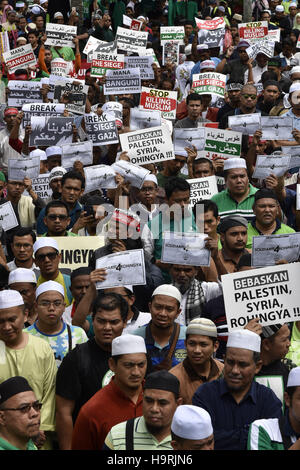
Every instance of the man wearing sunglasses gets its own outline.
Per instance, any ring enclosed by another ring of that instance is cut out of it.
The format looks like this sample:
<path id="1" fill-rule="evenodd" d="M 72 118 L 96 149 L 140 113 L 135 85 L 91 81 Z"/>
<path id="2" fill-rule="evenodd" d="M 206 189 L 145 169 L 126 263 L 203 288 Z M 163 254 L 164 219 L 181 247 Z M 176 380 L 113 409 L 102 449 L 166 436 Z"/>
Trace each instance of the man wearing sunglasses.
<path id="1" fill-rule="evenodd" d="M 20 376 L 15 376 L 6 380 L 0 384 L 0 450 L 38 450 L 32 439 L 39 433 L 40 419 L 40 412 L 42 405 L 37 399 L 33 390 L 25 378 Z"/>
<path id="2" fill-rule="evenodd" d="M 65 202 L 58 200 L 56 201 L 52 201 L 47 204 L 45 211 L 44 223 L 47 228 L 47 232 L 42 235 L 48 237 L 71 236 L 76 236 L 78 235 L 66 229 L 70 223 L 70 218 L 68 208 Z"/>

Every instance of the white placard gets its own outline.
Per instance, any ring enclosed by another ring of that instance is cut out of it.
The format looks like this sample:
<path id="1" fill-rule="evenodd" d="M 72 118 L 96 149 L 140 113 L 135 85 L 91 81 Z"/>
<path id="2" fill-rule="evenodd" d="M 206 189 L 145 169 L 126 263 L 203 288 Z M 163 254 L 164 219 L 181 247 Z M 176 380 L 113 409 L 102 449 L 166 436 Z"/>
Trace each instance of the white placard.
<path id="1" fill-rule="evenodd" d="M 299 289 L 300 263 L 288 264 L 256 269 L 224 275 L 221 276 L 228 329 L 230 331 L 237 329 L 244 328 L 251 319 L 258 317 L 261 325 L 265 326 L 274 324 L 291 322 L 300 320 Z"/>
<path id="2" fill-rule="evenodd" d="M 218 193 L 217 181 L 215 176 L 208 176 L 208 177 L 189 179 L 187 181 L 190 185 L 190 203 L 192 207 L 198 202 L 205 199 L 211 199 L 212 196 Z"/>
<path id="3" fill-rule="evenodd" d="M 275 265 L 275 262 L 284 259 L 290 263 L 299 260 L 300 242 L 300 233 L 291 233 L 289 234 L 277 234 L 265 236 L 253 236 L 252 241 L 252 266 L 259 267 Z"/>
<path id="4" fill-rule="evenodd" d="M 251 178 L 263 179 L 267 178 L 271 173 L 278 177 L 283 176 L 290 166 L 290 161 L 291 155 L 257 155 L 257 157 L 254 171 Z"/>
<path id="5" fill-rule="evenodd" d="M 125 69 L 138 68 L 140 69 L 140 74 L 141 80 L 152 80 L 154 77 L 154 72 L 152 66 L 153 61 L 153 57 L 151 56 L 125 56 Z"/>
<path id="6" fill-rule="evenodd" d="M 110 166 L 100 164 L 102 165 L 96 165 L 84 168 L 85 179 L 86 183 L 85 189 L 85 193 L 89 193 L 100 188 L 103 189 L 113 189 L 117 187 L 116 180 L 115 182 L 116 171 Z"/>
<path id="7" fill-rule="evenodd" d="M 18 221 L 12 205 L 10 201 L 9 201 L 0 205 L 0 225 L 3 230 L 6 231 L 18 226 Z"/>
<path id="8" fill-rule="evenodd" d="M 77 34 L 77 26 L 71 26 L 62 24 L 50 23 L 46 23 L 46 31 L 47 39 L 45 45 L 55 46 L 62 47 L 68 47 L 75 48 L 75 44 L 73 41 Z"/>
<path id="9" fill-rule="evenodd" d="M 65 168 L 72 168 L 75 161 L 79 160 L 83 165 L 91 165 L 93 162 L 93 147 L 92 142 L 88 141 L 82 142 L 77 142 L 69 144 L 65 144 L 61 146 L 62 148 L 62 166 Z"/>
<path id="10" fill-rule="evenodd" d="M 268 37 L 267 35 L 268 40 L 274 41 L 276 42 L 280 42 L 280 37 L 281 31 L 279 27 L 278 29 L 270 30 L 268 32 Z"/>
<path id="11" fill-rule="evenodd" d="M 300 184 L 297 184 L 296 187 L 296 210 L 300 210 Z"/>
<path id="12" fill-rule="evenodd" d="M 130 29 L 123 28 L 118 26 L 115 38 L 117 42 L 117 46 L 119 50 L 130 52 L 140 52 L 146 50 L 147 43 L 148 37 L 148 32 L 138 31 Z"/>
<path id="13" fill-rule="evenodd" d="M 140 69 L 136 67 L 136 68 L 127 69 L 119 70 L 107 70 L 105 77 L 106 77 L 104 87 L 104 95 L 109 95 L 126 94 L 124 93 L 132 94 L 136 94 L 141 92 L 141 84 Z"/>
<path id="14" fill-rule="evenodd" d="M 283 146 L 281 147 L 283 154 L 287 154 L 291 155 L 290 165 L 289 168 L 295 168 L 300 167 L 300 146 Z"/>
<path id="15" fill-rule="evenodd" d="M 156 110 L 160 111 L 163 118 L 176 120 L 177 98 L 177 91 L 160 90 L 152 88 L 142 87 L 142 91 L 140 97 L 140 106 L 144 109 L 152 110 Z"/>
<path id="16" fill-rule="evenodd" d="M 8 98 L 8 106 L 20 107 L 26 103 L 33 103 L 37 102 L 42 103 L 42 96 L 40 92 L 41 88 L 40 82 L 32 81 L 10 80 L 8 83 L 7 88 L 9 89 Z"/>
<path id="17" fill-rule="evenodd" d="M 288 116 L 261 116 L 262 135 L 261 139 L 266 140 L 295 140 L 292 134 L 293 128 L 293 118 Z"/>
<path id="18" fill-rule="evenodd" d="M 88 139 L 92 141 L 93 146 L 98 146 L 114 144 L 119 142 L 119 139 L 115 119 L 114 115 L 103 113 L 101 116 L 89 114 L 85 114 L 85 126 Z"/>
<path id="19" fill-rule="evenodd" d="M 161 126 L 162 120 L 160 111 L 152 111 L 141 109 L 135 107 L 130 109 L 130 129 L 133 130 L 144 129 L 153 127 L 157 127 Z"/>
<path id="20" fill-rule="evenodd" d="M 49 185 L 49 173 L 44 173 L 46 174 L 41 174 L 36 178 L 32 179 L 32 188 L 35 193 L 42 199 L 47 199 L 51 197 L 52 195 L 52 190 Z"/>
<path id="21" fill-rule="evenodd" d="M 39 155 L 34 157 L 17 159 L 8 159 L 8 180 L 21 181 L 26 177 L 31 179 L 39 177 L 40 171 L 40 159 Z"/>
<path id="22" fill-rule="evenodd" d="M 162 46 L 166 43 L 171 42 L 176 42 L 180 45 L 184 45 L 184 41 L 183 41 L 185 34 L 184 26 L 161 26 L 160 29 L 160 42 Z"/>
<path id="23" fill-rule="evenodd" d="M 270 58 L 274 57 L 274 50 L 275 44 L 273 41 L 267 40 L 262 40 L 250 45 L 250 47 L 246 49 L 246 52 L 249 58 L 249 59 L 256 58 L 257 54 L 263 54 Z"/>
<path id="24" fill-rule="evenodd" d="M 120 141 L 122 150 L 128 152 L 129 157 L 131 162 L 137 164 L 153 163 L 173 159 L 175 158 L 172 140 L 170 132 L 166 125 L 161 125 L 163 126 L 130 132 L 124 134 L 120 134 Z"/>
<path id="25" fill-rule="evenodd" d="M 261 128 L 261 113 L 254 113 L 252 114 L 245 114 L 230 116 L 228 118 L 228 126 L 232 131 L 240 132 L 245 135 L 254 135 L 255 131 Z"/>
<path id="26" fill-rule="evenodd" d="M 102 257 L 96 260 L 96 269 L 104 268 L 106 270 L 107 276 L 105 280 L 96 284 L 96 289 L 100 289 L 123 286 L 126 285 L 146 285 L 146 277 L 144 257 L 144 251 L 141 249 L 124 251 Z"/>
<path id="27" fill-rule="evenodd" d="M 187 147 L 193 148 L 191 147 L 195 146 L 198 151 L 203 150 L 205 143 L 205 127 L 201 128 L 183 128 L 185 129 L 178 128 L 174 128 L 174 146 L 175 150 L 183 150 Z"/>
<path id="28" fill-rule="evenodd" d="M 210 266 L 210 250 L 205 247 L 205 240 L 208 236 L 206 234 L 202 234 L 195 232 L 188 232 L 184 233 L 178 232 L 164 232 L 163 235 L 161 261 L 166 263 L 199 266 Z"/>
<path id="29" fill-rule="evenodd" d="M 20 47 L 15 48 L 3 53 L 3 59 L 10 73 L 14 72 L 18 69 L 23 69 L 27 68 L 31 65 L 36 65 L 37 61 L 31 45 L 32 44 L 27 44 Z"/>
<path id="30" fill-rule="evenodd" d="M 133 187 L 141 188 L 144 182 L 145 177 L 151 172 L 144 168 L 127 161 L 123 160 L 119 160 L 113 163 L 112 167 L 115 171 L 117 173 L 124 177 L 124 180 L 130 182 Z"/>
<path id="31" fill-rule="evenodd" d="M 31 103 L 29 104 L 23 104 L 22 109 L 23 113 L 24 111 L 23 124 L 24 128 L 28 124 L 30 124 L 31 116 L 47 116 L 58 117 L 63 115 L 65 108 L 65 104 L 61 103 Z"/>
<path id="32" fill-rule="evenodd" d="M 122 127 L 123 121 L 123 104 L 116 101 L 109 101 L 105 103 L 104 103 L 102 107 L 102 111 L 109 114 L 113 114 L 115 116 L 116 124 L 118 127 Z"/>

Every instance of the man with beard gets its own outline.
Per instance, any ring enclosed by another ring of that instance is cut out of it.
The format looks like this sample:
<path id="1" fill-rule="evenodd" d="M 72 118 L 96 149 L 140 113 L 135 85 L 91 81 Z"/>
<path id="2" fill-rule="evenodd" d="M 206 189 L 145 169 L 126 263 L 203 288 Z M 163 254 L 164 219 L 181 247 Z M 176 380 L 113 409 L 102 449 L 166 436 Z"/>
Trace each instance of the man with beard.
<path id="1" fill-rule="evenodd" d="M 36 236 L 34 232 L 30 229 L 21 227 L 12 234 L 10 247 L 14 257 L 13 261 L 12 261 L 7 264 L 9 271 L 12 271 L 18 268 L 24 268 L 34 270 L 36 275 L 39 274 L 39 268 L 35 265 L 33 255 L 33 245 L 36 240 Z"/>
<path id="2" fill-rule="evenodd" d="M 70 223 L 70 218 L 69 214 L 68 207 L 65 202 L 58 200 L 56 201 L 52 201 L 47 204 L 45 211 L 44 223 L 47 228 L 47 232 L 43 236 L 49 237 L 72 236 L 77 236 L 77 234 L 67 230 L 67 227 Z"/>
<path id="3" fill-rule="evenodd" d="M 120 423 L 112 427 L 105 440 L 104 450 L 157 450 L 161 451 L 166 450 L 172 450 L 171 441 L 171 425 L 174 414 L 178 406 L 182 404 L 182 400 L 179 396 L 179 380 L 173 375 L 166 371 L 162 370 L 150 374 L 147 376 L 144 387 L 143 406 L 143 415 Z"/>
<path id="4" fill-rule="evenodd" d="M 187 161 L 188 153 L 184 150 L 175 150 L 175 157 L 174 159 L 163 162 L 163 170 L 157 174 L 157 182 L 159 187 L 165 188 L 165 186 L 169 180 L 175 177 L 187 179 L 189 177 L 180 172 L 184 165 Z"/>
<path id="5" fill-rule="evenodd" d="M 74 427 L 72 438 L 72 450 L 101 450 L 103 446 L 105 438 L 112 427 L 122 421 L 140 416 L 142 412 L 142 400 L 143 390 L 142 383 L 146 373 L 147 365 L 146 348 L 144 340 L 140 337 L 124 334 L 112 340 L 112 353 L 108 363 L 110 368 L 114 375 L 109 384 L 97 392 L 88 402 L 84 404 L 80 411 Z"/>
<path id="6" fill-rule="evenodd" d="M 246 219 L 237 215 L 233 216 L 229 216 L 222 219 L 218 227 L 218 232 L 220 233 L 220 237 L 222 248 L 219 252 L 220 257 L 228 273 L 236 272 L 238 263 L 242 255 L 249 253 L 246 249 L 248 235 L 247 233 L 248 223 Z"/>
<path id="7" fill-rule="evenodd" d="M 215 445 L 215 450 L 246 450 L 249 427 L 254 420 L 265 418 L 279 418 L 282 414 L 281 403 L 272 390 L 254 381 L 254 377 L 260 370 L 262 363 L 260 356 L 261 339 L 259 335 L 247 329 L 233 331 L 229 334 L 224 363 L 224 378 L 212 381 L 201 385 L 195 393 L 192 400 L 192 404 L 203 408 L 210 414 L 214 431 Z"/>
<path id="8" fill-rule="evenodd" d="M 253 236 L 279 234 L 292 233 L 296 232 L 292 228 L 282 223 L 281 222 L 278 217 L 279 211 L 279 204 L 277 196 L 272 190 L 266 189 L 261 189 L 256 192 L 253 206 L 253 210 L 255 217 L 248 224 L 248 241 L 246 247 L 250 249 L 252 246 L 252 240 Z"/>
<path id="9" fill-rule="evenodd" d="M 26 322 L 24 323 L 24 327 L 27 327 L 33 324 L 37 317 L 37 313 L 35 307 L 35 298 L 36 286 L 37 282 L 36 280 L 36 276 L 33 270 L 24 268 L 18 268 L 10 272 L 8 280 L 8 284 L 10 289 L 18 291 L 22 296 L 24 303 L 24 311 L 27 318 Z"/>
<path id="10" fill-rule="evenodd" d="M 187 325 L 185 344 L 187 352 L 187 357 L 179 364 L 169 371 L 176 376 L 180 382 L 180 396 L 183 400 L 183 404 L 191 404 L 193 395 L 200 385 L 207 382 L 218 379 L 222 372 L 224 366 L 220 361 L 213 359 L 213 355 L 218 348 L 217 333 L 217 329 L 215 325 L 211 320 L 204 318 L 195 318 Z"/>

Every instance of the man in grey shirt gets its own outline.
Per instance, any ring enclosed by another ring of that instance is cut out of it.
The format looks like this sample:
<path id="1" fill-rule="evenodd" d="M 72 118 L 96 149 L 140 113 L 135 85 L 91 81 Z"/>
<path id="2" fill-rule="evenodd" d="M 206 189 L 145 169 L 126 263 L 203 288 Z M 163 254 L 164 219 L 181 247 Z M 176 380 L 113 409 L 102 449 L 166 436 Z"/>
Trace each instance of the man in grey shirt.
<path id="1" fill-rule="evenodd" d="M 202 96 L 196 93 L 192 93 L 188 95 L 186 100 L 188 115 L 187 117 L 177 121 L 174 127 L 177 128 L 197 128 L 199 123 L 211 122 L 210 121 L 202 117 L 203 106 L 202 102 L 203 98 Z"/>

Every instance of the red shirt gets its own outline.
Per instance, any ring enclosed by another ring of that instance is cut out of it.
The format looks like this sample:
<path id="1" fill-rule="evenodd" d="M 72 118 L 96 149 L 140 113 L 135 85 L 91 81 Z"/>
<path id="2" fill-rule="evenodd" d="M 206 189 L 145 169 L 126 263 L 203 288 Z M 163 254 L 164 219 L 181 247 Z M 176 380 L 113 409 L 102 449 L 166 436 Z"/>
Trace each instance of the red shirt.
<path id="1" fill-rule="evenodd" d="M 104 443 L 106 437 L 112 427 L 119 423 L 142 415 L 142 399 L 143 395 L 142 388 L 136 404 L 122 392 L 112 379 L 109 384 L 100 390 L 87 402 L 83 405 L 76 420 L 72 437 L 72 450 L 102 450 Z"/>

